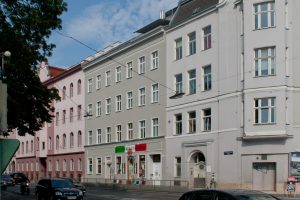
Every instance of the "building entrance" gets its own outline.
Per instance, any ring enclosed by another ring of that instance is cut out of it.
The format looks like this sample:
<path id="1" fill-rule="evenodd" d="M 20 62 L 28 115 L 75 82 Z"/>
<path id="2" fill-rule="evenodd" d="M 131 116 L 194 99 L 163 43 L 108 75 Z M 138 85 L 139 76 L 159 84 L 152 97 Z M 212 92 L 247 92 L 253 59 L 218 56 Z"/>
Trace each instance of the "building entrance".
<path id="1" fill-rule="evenodd" d="M 191 174 L 190 179 L 193 184 L 194 188 L 205 188 L 206 184 L 206 164 L 204 155 L 201 152 L 197 152 L 193 154 L 190 159 L 191 169 Z"/>

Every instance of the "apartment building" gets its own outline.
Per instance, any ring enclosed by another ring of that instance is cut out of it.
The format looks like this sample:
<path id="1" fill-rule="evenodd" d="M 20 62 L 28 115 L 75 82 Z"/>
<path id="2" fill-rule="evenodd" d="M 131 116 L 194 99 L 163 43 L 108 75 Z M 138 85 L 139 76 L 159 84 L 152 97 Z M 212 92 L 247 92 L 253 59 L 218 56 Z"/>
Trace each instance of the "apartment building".
<path id="1" fill-rule="evenodd" d="M 300 2 L 291 0 L 279 1 L 249 0 L 214 0 L 210 1 L 198 0 L 183 0 L 179 2 L 177 10 L 166 31 L 166 39 L 167 85 L 172 85 L 176 93 L 168 97 L 166 110 L 167 114 L 166 159 L 166 178 L 175 181 L 184 180 L 188 181 L 190 187 L 207 187 L 240 188 L 255 189 L 282 193 L 286 190 L 285 184 L 289 175 L 299 176 L 299 152 L 298 137 L 299 127 L 299 109 L 296 102 L 299 98 L 299 82 L 296 78 L 298 74 L 299 56 L 299 25 L 295 22 L 299 17 Z"/>
<path id="2" fill-rule="evenodd" d="M 122 44 L 117 43 L 96 54 L 94 59 L 83 67 L 86 85 L 85 104 L 88 114 L 85 122 L 86 132 L 86 143 L 85 147 L 86 163 L 86 181 L 91 182 L 109 180 L 116 180 L 125 183 L 136 183 L 142 181 L 152 181 L 151 183 L 159 184 L 164 172 L 165 160 L 165 146 L 164 137 L 166 133 L 165 122 L 165 110 L 167 90 L 165 85 L 166 83 L 165 40 L 163 27 L 169 22 L 164 19 L 159 19 L 137 31 L 140 35 Z"/>
<path id="3" fill-rule="evenodd" d="M 51 113 L 54 117 L 52 123 L 45 123 L 45 126 L 33 136 L 27 134 L 25 137 L 21 137 L 16 134 L 16 138 L 20 140 L 20 146 L 16 155 L 16 171 L 25 173 L 30 178 L 28 179 L 36 181 L 43 177 L 70 177 L 77 180 L 80 180 L 84 173 L 84 122 L 83 118 L 84 112 L 84 94 L 83 73 L 81 69 L 81 63 L 66 70 L 50 66 L 43 64 L 40 68 L 39 76 L 41 80 L 46 86 L 50 88 L 54 87 L 58 89 L 62 100 L 58 101 L 52 102 L 55 111 Z"/>

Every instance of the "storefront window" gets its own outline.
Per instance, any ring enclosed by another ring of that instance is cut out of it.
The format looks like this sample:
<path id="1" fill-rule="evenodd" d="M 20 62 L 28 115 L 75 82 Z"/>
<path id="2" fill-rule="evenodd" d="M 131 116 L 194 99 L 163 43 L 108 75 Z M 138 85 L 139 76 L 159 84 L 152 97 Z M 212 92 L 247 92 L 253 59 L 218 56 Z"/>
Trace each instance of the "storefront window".
<path id="1" fill-rule="evenodd" d="M 139 177 L 145 177 L 145 155 L 140 155 L 139 158 Z"/>
<path id="2" fill-rule="evenodd" d="M 121 156 L 117 156 L 116 159 L 116 172 L 117 174 L 121 174 Z"/>

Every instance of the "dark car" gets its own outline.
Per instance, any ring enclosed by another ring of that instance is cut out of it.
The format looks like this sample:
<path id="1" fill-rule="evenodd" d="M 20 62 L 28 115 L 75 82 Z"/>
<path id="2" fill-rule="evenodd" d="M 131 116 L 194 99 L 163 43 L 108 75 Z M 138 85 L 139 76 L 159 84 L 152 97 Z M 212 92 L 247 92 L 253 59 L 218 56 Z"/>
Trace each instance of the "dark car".
<path id="1" fill-rule="evenodd" d="M 218 190 L 214 189 L 212 190 L 198 190 L 187 192 L 182 195 L 179 200 L 280 200 L 276 197 L 259 191 L 249 190 L 238 190 L 240 189 L 234 190 Z"/>
<path id="2" fill-rule="evenodd" d="M 7 185 L 6 181 L 1 180 L 0 183 L 1 186 L 1 190 L 6 190 L 7 189 Z"/>
<path id="3" fill-rule="evenodd" d="M 74 185 L 70 183 L 71 182 L 64 179 L 58 178 L 46 178 L 39 180 L 39 181 L 35 189 L 36 199 L 38 200 L 42 199 L 57 200 L 69 200 L 73 199 L 77 200 L 81 200 L 83 199 L 83 195 L 82 191 L 74 187 Z"/>
<path id="4" fill-rule="evenodd" d="M 18 172 L 14 173 L 11 173 L 10 175 L 14 180 L 15 184 L 19 184 L 22 183 L 27 182 L 29 181 L 25 174 Z"/>
<path id="5" fill-rule="evenodd" d="M 69 178 L 62 178 L 68 181 L 70 181 L 70 183 L 74 185 L 74 187 L 82 191 L 84 196 L 84 193 L 85 195 L 86 190 L 85 186 L 79 183 L 75 183 L 73 179 Z"/>
<path id="6" fill-rule="evenodd" d="M 9 175 L 1 175 L 1 178 L 0 179 L 6 182 L 8 186 L 14 186 L 15 184 L 15 182 L 13 178 Z"/>

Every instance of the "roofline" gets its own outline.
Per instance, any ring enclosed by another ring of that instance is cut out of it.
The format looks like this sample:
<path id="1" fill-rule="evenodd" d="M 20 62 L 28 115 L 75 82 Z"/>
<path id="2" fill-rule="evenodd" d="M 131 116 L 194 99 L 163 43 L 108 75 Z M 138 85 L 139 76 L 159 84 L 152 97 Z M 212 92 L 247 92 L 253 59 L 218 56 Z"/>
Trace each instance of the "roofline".
<path id="1" fill-rule="evenodd" d="M 83 66 L 82 67 L 83 71 L 90 70 L 88 69 L 92 67 L 96 64 L 107 60 L 111 57 L 115 56 L 140 43 L 147 40 L 160 34 L 163 34 L 165 30 L 164 27 L 166 26 L 160 26 L 144 34 L 141 34 L 123 43 L 107 52 L 96 58 Z"/>
<path id="2" fill-rule="evenodd" d="M 57 76 L 51 78 L 43 82 L 44 85 L 49 85 L 54 83 L 58 81 L 79 71 L 83 69 L 82 68 L 81 64 L 78 64 L 73 67 L 66 70 Z"/>

